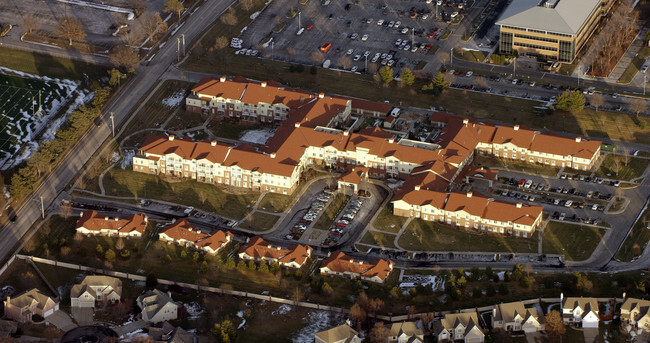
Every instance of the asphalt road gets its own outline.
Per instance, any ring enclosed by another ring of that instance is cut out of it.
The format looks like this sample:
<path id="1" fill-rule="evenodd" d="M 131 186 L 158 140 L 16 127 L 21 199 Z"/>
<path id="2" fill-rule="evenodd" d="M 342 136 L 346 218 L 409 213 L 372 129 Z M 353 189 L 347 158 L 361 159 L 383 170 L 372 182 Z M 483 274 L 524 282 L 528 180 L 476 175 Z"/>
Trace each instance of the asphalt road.
<path id="1" fill-rule="evenodd" d="M 17 221 L 8 224 L 0 230 L 0 260 L 6 259 L 13 251 L 20 238 L 24 236 L 41 214 L 41 199 L 46 209 L 57 200 L 60 195 L 111 133 L 110 127 L 106 125 L 92 126 L 89 131 L 47 178 L 40 188 L 25 202 L 23 207 L 17 210 Z M 169 67 L 177 58 L 176 45 L 167 43 L 156 55 L 147 66 L 140 66 L 136 71 L 136 76 L 122 91 L 121 95 L 115 99 L 104 111 L 104 122 L 110 122 L 109 113 L 113 112 L 115 116 L 115 123 L 118 127 L 129 118 L 141 99 L 161 77 Z M 229 7 L 232 2 L 228 0 L 207 0 L 168 41 L 172 41 L 183 34 L 188 42 L 192 42 L 222 13 Z"/>

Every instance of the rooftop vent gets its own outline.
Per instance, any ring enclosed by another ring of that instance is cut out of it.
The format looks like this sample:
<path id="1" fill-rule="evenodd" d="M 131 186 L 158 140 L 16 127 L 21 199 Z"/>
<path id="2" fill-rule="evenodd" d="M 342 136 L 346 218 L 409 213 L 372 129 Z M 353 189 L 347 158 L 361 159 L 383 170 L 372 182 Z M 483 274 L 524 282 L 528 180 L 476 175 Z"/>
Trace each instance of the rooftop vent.
<path id="1" fill-rule="evenodd" d="M 517 209 L 518 208 L 522 208 L 522 204 L 523 203 L 519 202 L 517 203 L 516 204 Z"/>
<path id="2" fill-rule="evenodd" d="M 420 190 L 420 185 L 416 185 L 414 188 L 415 192 L 416 191 Z"/>
<path id="3" fill-rule="evenodd" d="M 220 78 L 220 82 L 225 82 L 226 81 L 226 77 L 225 76 L 221 76 Z"/>
<path id="4" fill-rule="evenodd" d="M 576 142 L 580 143 L 581 141 L 581 136 L 580 138 L 579 136 L 575 138 L 575 142 Z"/>
<path id="5" fill-rule="evenodd" d="M 520 127 L 518 126 L 520 125 L 514 125 L 513 129 L 516 131 L 518 131 Z"/>
<path id="6" fill-rule="evenodd" d="M 468 198 L 471 198 L 473 194 L 472 192 L 468 192 L 467 195 Z"/>
<path id="7" fill-rule="evenodd" d="M 550 8 L 555 8 L 559 2 L 561 0 L 541 0 L 538 5 L 539 7 Z"/>
<path id="8" fill-rule="evenodd" d="M 299 128 L 301 126 L 300 122 L 297 122 L 293 125 L 297 128 Z"/>
<path id="9" fill-rule="evenodd" d="M 211 141 L 211 146 L 216 146 L 217 145 L 217 141 L 215 140 Z"/>
<path id="10" fill-rule="evenodd" d="M 320 93 L 319 92 L 318 97 L 322 99 L 323 97 L 324 99 L 325 94 L 324 93 Z"/>
<path id="11" fill-rule="evenodd" d="M 261 82 L 261 87 L 263 87 L 263 88 L 267 86 L 267 82 L 266 81 L 262 81 L 264 82 Z"/>
<path id="12" fill-rule="evenodd" d="M 168 137 L 169 141 L 173 141 L 175 138 L 175 136 L 173 135 L 171 135 Z"/>

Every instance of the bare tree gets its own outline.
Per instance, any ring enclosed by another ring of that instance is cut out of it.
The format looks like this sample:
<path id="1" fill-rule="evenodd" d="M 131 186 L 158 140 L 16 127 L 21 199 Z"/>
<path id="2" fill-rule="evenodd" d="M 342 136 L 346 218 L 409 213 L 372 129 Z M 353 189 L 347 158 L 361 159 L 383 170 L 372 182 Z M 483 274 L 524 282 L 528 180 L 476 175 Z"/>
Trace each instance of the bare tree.
<path id="1" fill-rule="evenodd" d="M 114 47 L 109 54 L 109 59 L 116 67 L 120 68 L 129 69 L 137 67 L 140 61 L 140 58 L 137 52 L 133 48 L 123 45 Z"/>
<path id="2" fill-rule="evenodd" d="M 287 52 L 290 56 L 294 56 L 296 55 L 296 51 L 295 48 L 291 47 L 287 47 Z"/>
<path id="3" fill-rule="evenodd" d="M 227 25 L 232 26 L 236 25 L 238 22 L 238 18 L 237 18 L 235 9 L 232 6 L 229 10 L 220 17 L 221 22 Z"/>
<path id="4" fill-rule="evenodd" d="M 485 89 L 489 87 L 485 78 L 480 76 L 476 76 L 478 77 L 475 77 L 474 84 L 475 87 L 481 89 Z"/>
<path id="5" fill-rule="evenodd" d="M 136 16 L 140 16 L 146 8 L 146 1 L 148 0 L 129 0 L 129 6 L 134 9 L 135 13 Z"/>
<path id="6" fill-rule="evenodd" d="M 25 29 L 30 33 L 31 33 L 36 30 L 37 30 L 41 27 L 41 23 L 38 19 L 34 14 L 28 14 L 23 18 L 23 22 L 22 24 Z"/>
<path id="7" fill-rule="evenodd" d="M 178 14 L 179 20 L 182 13 L 185 9 L 184 5 L 183 4 L 180 0 L 166 0 L 165 5 L 165 7 L 163 11 L 168 12 L 174 12 Z"/>
<path id="8" fill-rule="evenodd" d="M 631 160 L 631 152 L 629 148 L 624 146 L 624 147 L 621 148 L 621 159 L 625 166 L 626 168 L 628 165 L 628 164 Z"/>
<path id="9" fill-rule="evenodd" d="M 603 105 L 604 103 L 604 98 L 601 93 L 596 93 L 591 96 L 590 101 L 589 101 L 591 105 L 595 107 L 596 111 L 598 111 L 599 107 Z"/>
<path id="10" fill-rule="evenodd" d="M 68 16 L 60 19 L 56 28 L 56 32 L 59 37 L 69 40 L 69 46 L 73 46 L 72 45 L 73 40 L 83 40 L 86 36 L 86 32 L 84 31 L 82 23 L 78 19 Z"/>
<path id="11" fill-rule="evenodd" d="M 319 51 L 314 51 L 310 56 L 310 58 L 314 63 L 319 65 L 323 63 L 325 59 L 323 53 Z"/>
<path id="12" fill-rule="evenodd" d="M 132 47 L 136 47 L 141 41 L 144 35 L 144 34 L 140 28 L 135 27 L 131 27 L 131 30 L 125 34 L 121 37 L 124 44 Z"/>
<path id="13" fill-rule="evenodd" d="M 167 23 L 162 20 L 159 13 L 146 13 L 140 18 L 143 29 L 145 33 L 152 42 L 155 41 L 155 36 L 159 33 L 165 32 L 167 29 Z"/>
<path id="14" fill-rule="evenodd" d="M 616 155 L 614 155 L 612 161 L 612 168 L 613 168 L 616 175 L 617 176 L 618 176 L 621 168 L 621 160 L 620 156 Z"/>
<path id="15" fill-rule="evenodd" d="M 246 11 L 250 11 L 253 7 L 253 0 L 242 0 L 240 1 L 242 9 Z"/>
<path id="16" fill-rule="evenodd" d="M 120 251 L 124 249 L 125 248 L 125 244 L 123 239 L 121 237 L 116 241 L 115 246 L 116 250 Z"/>
<path id="17" fill-rule="evenodd" d="M 634 98 L 630 104 L 630 109 L 636 114 L 637 120 L 639 115 L 639 114 L 646 111 L 647 109 L 647 103 L 646 99 L 638 98 Z"/>
<path id="18" fill-rule="evenodd" d="M 347 70 L 350 66 L 352 64 L 352 60 L 347 56 L 341 56 L 338 60 L 339 64 L 341 65 L 343 69 Z"/>
<path id="19" fill-rule="evenodd" d="M 292 292 L 291 297 L 294 302 L 294 305 L 303 300 L 304 296 L 304 293 L 301 287 L 295 287 Z"/>
<path id="20" fill-rule="evenodd" d="M 228 40 L 227 38 L 223 36 L 220 36 L 216 38 L 214 48 L 218 50 L 220 50 L 226 48 L 228 45 Z"/>
<path id="21" fill-rule="evenodd" d="M 367 73 L 369 74 L 373 74 L 373 75 L 377 73 L 378 69 L 378 65 L 375 63 L 370 63 L 369 65 L 368 63 Z"/>
<path id="22" fill-rule="evenodd" d="M 373 343 L 385 343 L 390 335 L 390 331 L 387 327 L 386 328 L 382 322 L 377 322 L 374 326 L 370 332 L 370 342 Z"/>

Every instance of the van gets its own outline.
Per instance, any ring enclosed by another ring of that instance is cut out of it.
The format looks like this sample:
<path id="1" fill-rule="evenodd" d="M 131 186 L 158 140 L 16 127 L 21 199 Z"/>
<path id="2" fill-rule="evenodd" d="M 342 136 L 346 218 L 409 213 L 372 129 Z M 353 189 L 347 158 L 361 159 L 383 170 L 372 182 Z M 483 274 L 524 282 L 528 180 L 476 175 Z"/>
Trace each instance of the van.
<path id="1" fill-rule="evenodd" d="M 390 113 L 390 116 L 396 117 L 399 116 L 400 112 L 400 109 L 398 108 L 393 108 Z"/>
<path id="2" fill-rule="evenodd" d="M 322 52 L 326 52 L 331 48 L 331 44 L 330 42 L 326 42 L 320 47 L 320 51 Z"/>

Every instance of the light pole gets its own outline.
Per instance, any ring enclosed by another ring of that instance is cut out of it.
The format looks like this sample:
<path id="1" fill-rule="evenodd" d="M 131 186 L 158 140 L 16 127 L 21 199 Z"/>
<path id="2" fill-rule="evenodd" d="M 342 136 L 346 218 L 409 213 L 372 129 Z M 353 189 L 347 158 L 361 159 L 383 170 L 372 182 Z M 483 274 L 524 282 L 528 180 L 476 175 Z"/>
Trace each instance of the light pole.
<path id="1" fill-rule="evenodd" d="M 298 12 L 299 26 L 299 31 L 302 27 L 301 26 L 301 12 Z"/>
<path id="2" fill-rule="evenodd" d="M 647 75 L 644 73 L 643 91 L 643 94 L 645 97 L 646 93 L 645 88 L 646 90 Z"/>
<path id="3" fill-rule="evenodd" d="M 514 57 L 513 60 L 513 75 L 516 76 L 516 59 L 518 58 Z"/>
<path id="4" fill-rule="evenodd" d="M 44 203 L 43 196 L 40 196 L 41 203 L 41 207 L 42 217 L 44 220 Z"/>
<path id="5" fill-rule="evenodd" d="M 110 116 L 112 127 L 112 134 L 114 138 L 115 136 L 115 129 L 114 120 L 114 116 L 113 112 L 110 112 Z"/>
<path id="6" fill-rule="evenodd" d="M 180 59 L 180 38 L 177 38 L 177 63 Z"/>
<path id="7" fill-rule="evenodd" d="M 452 47 L 450 52 L 450 56 L 451 60 L 450 61 L 450 65 L 453 65 L 453 47 Z"/>
<path id="8" fill-rule="evenodd" d="M 185 56 L 185 39 L 184 34 L 181 35 L 182 39 L 183 52 L 183 56 Z"/>
<path id="9" fill-rule="evenodd" d="M 366 72 L 368 72 L 367 69 L 367 65 L 368 55 L 365 55 L 365 67 L 364 72 L 368 73 Z"/>
<path id="10" fill-rule="evenodd" d="M 271 44 L 272 48 L 271 60 L 273 60 L 274 50 L 274 43 L 272 40 Z"/>

